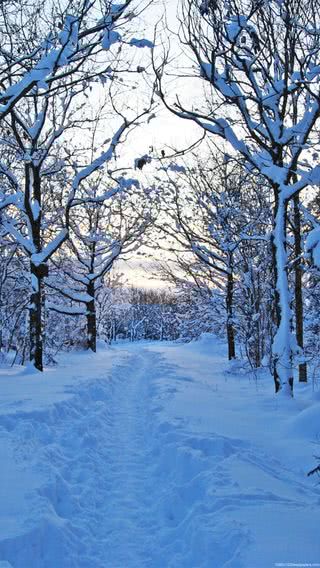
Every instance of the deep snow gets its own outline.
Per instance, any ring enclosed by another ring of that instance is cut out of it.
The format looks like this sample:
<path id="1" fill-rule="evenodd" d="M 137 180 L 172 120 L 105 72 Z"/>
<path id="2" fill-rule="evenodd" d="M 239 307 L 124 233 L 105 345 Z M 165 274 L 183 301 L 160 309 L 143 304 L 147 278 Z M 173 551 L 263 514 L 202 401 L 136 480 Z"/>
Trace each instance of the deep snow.
<path id="1" fill-rule="evenodd" d="M 320 416 L 319 397 L 308 387 L 297 387 L 295 400 L 276 399 L 270 378 L 249 379 L 236 365 L 227 364 L 224 347 L 212 337 L 188 345 L 159 343 L 124 344 L 102 350 L 97 355 L 79 354 L 63 358 L 59 368 L 47 370 L 42 377 L 20 369 L 0 370 L 0 441 L 1 460 L 0 483 L 0 568 L 195 568 L 269 568 L 281 563 L 320 566 L 319 523 L 320 493 L 316 478 L 305 475 L 317 463 L 313 456 L 319 454 Z"/>

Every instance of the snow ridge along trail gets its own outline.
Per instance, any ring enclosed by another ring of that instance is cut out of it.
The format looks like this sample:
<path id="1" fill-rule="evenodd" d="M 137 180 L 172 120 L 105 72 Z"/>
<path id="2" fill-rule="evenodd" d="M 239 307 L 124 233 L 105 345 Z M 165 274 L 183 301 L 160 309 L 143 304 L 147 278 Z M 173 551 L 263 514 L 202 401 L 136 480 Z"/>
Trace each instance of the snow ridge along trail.
<path id="1" fill-rule="evenodd" d="M 286 457 L 266 443 L 260 444 L 259 430 L 271 409 L 259 408 L 261 424 L 249 408 L 244 409 L 242 397 L 248 397 L 248 383 L 226 382 L 224 358 L 217 347 L 214 355 L 198 349 L 196 358 L 193 346 L 171 346 L 151 344 L 118 347 L 98 355 L 99 369 L 86 369 L 93 379 L 82 382 L 68 381 L 64 388 L 69 396 L 37 410 L 24 409 L 24 400 L 14 402 L 14 410 L 4 412 L 0 417 L 0 434 L 9 476 L 14 474 L 17 487 L 25 486 L 25 493 L 10 501 L 3 484 L 0 489 L 1 502 L 5 504 L 0 527 L 0 561 L 7 561 L 14 568 L 269 568 L 277 562 L 320 562 L 318 539 L 319 490 Z M 102 363 L 112 357 L 113 367 L 101 373 Z M 14 520 L 8 509 L 17 507 Z"/>

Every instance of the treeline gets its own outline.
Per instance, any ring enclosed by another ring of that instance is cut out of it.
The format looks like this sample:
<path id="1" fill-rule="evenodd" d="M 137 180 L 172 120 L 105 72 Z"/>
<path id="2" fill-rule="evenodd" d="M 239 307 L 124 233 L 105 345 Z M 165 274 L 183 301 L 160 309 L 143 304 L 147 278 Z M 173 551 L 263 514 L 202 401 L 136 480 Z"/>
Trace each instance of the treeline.
<path id="1" fill-rule="evenodd" d="M 42 326 L 44 359 L 47 364 L 54 363 L 57 353 L 73 349 L 90 349 L 95 351 L 98 341 L 109 344 L 121 340 L 137 341 L 142 340 L 180 340 L 189 341 L 198 337 L 204 332 L 216 332 L 221 328 L 218 324 L 219 317 L 213 317 L 215 311 L 211 299 L 195 292 L 191 284 L 184 288 L 148 289 L 126 286 L 120 276 L 111 276 L 109 272 L 104 278 L 95 294 L 95 325 L 93 329 L 88 322 L 88 313 L 82 309 L 82 297 L 78 301 L 76 293 L 71 298 L 71 290 L 68 298 L 55 294 L 55 307 L 53 303 L 52 290 L 47 285 L 43 291 L 43 298 L 52 299 L 44 304 Z M 0 312 L 1 322 L 0 351 L 3 360 L 12 361 L 19 364 L 25 364 L 29 357 L 29 339 L 28 328 L 29 322 L 28 293 L 30 285 L 27 272 L 17 249 L 12 249 L 10 257 L 7 248 L 2 249 L 0 275 L 1 281 L 0 298 Z M 60 300 L 65 300 L 62 309 Z"/>
<path id="2" fill-rule="evenodd" d="M 257 244 L 237 251 L 234 263 L 232 305 L 227 301 L 228 287 L 228 278 L 220 278 L 219 285 L 215 284 L 216 275 L 212 268 L 208 270 L 207 259 L 201 263 L 196 254 L 179 251 L 178 257 L 162 268 L 162 278 L 171 285 L 165 289 L 144 289 L 125 285 L 121 276 L 106 274 L 95 295 L 95 326 L 93 331 L 88 324 L 88 317 L 82 306 L 83 302 L 71 297 L 67 298 L 55 291 L 54 296 L 57 309 L 52 308 L 53 299 L 52 290 L 48 287 L 42 297 L 50 298 L 43 310 L 43 338 L 44 358 L 45 364 L 55 364 L 58 352 L 82 349 L 95 349 L 98 342 L 109 344 L 122 340 L 133 341 L 147 340 L 164 341 L 170 340 L 191 341 L 197 339 L 204 333 L 212 333 L 233 345 L 229 349 L 229 358 L 240 357 L 247 361 L 249 368 L 256 369 L 266 367 L 273 371 L 272 344 L 275 327 L 273 311 L 274 300 L 270 279 L 272 275 L 272 257 L 270 245 L 266 242 L 263 252 Z M 25 364 L 29 357 L 29 338 L 28 331 L 29 319 L 28 300 L 29 280 L 19 250 L 13 245 L 8 255 L 8 247 L 1 249 L 0 288 L 0 314 L 1 320 L 0 351 L 3 361 Z M 310 364 L 310 369 L 315 372 L 320 363 L 319 355 L 320 339 L 319 309 L 320 305 L 320 283 L 311 266 L 304 262 L 303 293 L 305 351 L 297 355 L 297 363 Z M 294 264 L 290 276 L 294 283 Z M 64 308 L 60 309 L 62 299 Z"/>
<path id="3" fill-rule="evenodd" d="M 59 350 L 86 348 L 95 351 L 98 341 L 109 343 L 120 340 L 173 340 L 190 341 L 207 332 L 217 334 L 227 342 L 229 360 L 239 356 L 245 358 L 252 370 L 266 365 L 273 372 L 272 346 L 277 329 L 275 302 L 275 273 L 272 243 L 272 213 L 273 201 L 271 189 L 260 177 L 249 175 L 245 168 L 230 156 L 209 146 L 201 146 L 201 158 L 198 151 L 175 165 L 162 163 L 156 174 L 158 179 L 157 194 L 162 199 L 154 199 L 154 190 L 148 192 L 138 187 L 126 188 L 125 194 L 115 195 L 111 202 L 84 201 L 77 209 L 77 216 L 70 216 L 68 238 L 50 258 L 41 286 L 41 334 L 44 362 L 53 363 Z M 306 238 L 318 218 L 319 198 L 315 191 L 311 201 L 298 204 L 299 230 L 297 234 L 297 212 L 294 205 L 288 210 L 288 271 L 289 285 L 292 290 L 291 305 L 294 314 L 292 331 L 303 344 L 296 354 L 300 381 L 308 379 L 307 364 L 314 370 L 318 365 L 320 285 L 317 270 L 305 246 Z M 28 259 L 20 245 L 7 235 L 3 235 L 0 251 L 0 348 L 3 358 L 24 364 L 30 357 L 30 276 Z M 142 245 L 152 258 L 159 259 L 156 276 L 168 286 L 159 290 L 128 287 L 115 270 L 117 260 L 137 251 Z M 303 253 L 297 258 L 295 245 L 298 237 Z M 96 187 L 104 186 L 104 178 L 99 174 Z M 50 211 L 48 199 L 46 211 Z"/>

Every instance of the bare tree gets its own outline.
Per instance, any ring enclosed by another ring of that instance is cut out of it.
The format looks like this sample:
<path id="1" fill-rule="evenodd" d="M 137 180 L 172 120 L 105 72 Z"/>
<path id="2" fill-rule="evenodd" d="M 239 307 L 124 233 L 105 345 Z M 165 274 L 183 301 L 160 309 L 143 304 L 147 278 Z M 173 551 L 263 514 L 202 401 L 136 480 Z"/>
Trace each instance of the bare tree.
<path id="1" fill-rule="evenodd" d="M 95 180 L 90 181 L 82 190 L 81 195 L 77 202 L 78 206 L 73 208 L 70 218 L 69 236 L 64 248 L 57 258 L 52 260 L 57 269 L 47 283 L 50 289 L 59 293 L 54 302 L 49 300 L 48 307 L 56 312 L 73 315 L 85 315 L 87 322 L 87 348 L 96 351 L 97 328 L 96 313 L 96 300 L 98 292 L 104 285 L 105 276 L 110 272 L 118 258 L 125 258 L 140 246 L 154 220 L 151 212 L 150 201 L 140 188 L 137 180 L 129 180 L 119 179 L 117 184 L 109 179 L 109 186 L 105 183 L 103 175 L 97 175 Z M 106 195 L 115 193 L 115 189 L 119 192 L 111 199 L 106 199 Z"/>
<path id="2" fill-rule="evenodd" d="M 182 118 L 192 120 L 208 132 L 224 140 L 244 159 L 247 168 L 262 175 L 271 186 L 274 196 L 273 259 L 275 278 L 276 318 L 277 330 L 273 345 L 275 390 L 292 396 L 294 356 L 298 349 L 292 330 L 293 321 L 289 288 L 286 237 L 288 203 L 303 190 L 319 182 L 320 172 L 315 152 L 318 146 L 317 127 L 320 114 L 319 69 L 318 61 L 320 50 L 319 7 L 316 3 L 303 0 L 285 0 L 281 3 L 274 0 L 267 2 L 223 0 L 197 2 L 183 0 L 181 21 L 181 41 L 193 56 L 198 77 L 207 87 L 207 96 L 193 106 L 182 96 L 172 100 L 165 95 L 165 73 L 168 56 L 167 52 L 159 65 L 154 59 L 154 67 L 157 75 L 159 95 L 170 110 Z"/>
<path id="3" fill-rule="evenodd" d="M 138 110 L 127 107 L 127 116 L 118 111 L 110 87 L 106 99 L 113 135 L 102 143 L 102 152 L 95 151 L 91 156 L 85 155 L 86 145 L 74 155 L 70 153 L 70 140 L 76 129 L 84 128 L 89 122 L 86 88 L 93 89 L 92 84 L 97 78 L 104 79 L 106 72 L 112 84 L 121 63 L 119 50 L 126 42 L 118 29 L 121 22 L 125 35 L 129 20 L 124 19 L 124 13 L 133 2 L 129 1 L 120 6 L 109 2 L 83 2 L 79 5 L 72 1 L 59 5 L 60 12 L 49 2 L 36 3 L 34 9 L 24 2 L 17 14 L 2 6 L 5 42 L 13 46 L 10 30 L 14 32 L 22 55 L 19 59 L 14 46 L 12 57 L 4 46 L 0 55 L 7 66 L 3 84 L 5 89 L 0 110 L 2 129 L 2 145 L 6 150 L 0 163 L 0 175 L 3 187 L 0 209 L 3 213 L 2 223 L 30 259 L 31 294 L 29 307 L 30 333 L 30 360 L 38 370 L 42 370 L 42 310 L 43 280 L 48 274 L 47 262 L 68 236 L 70 209 L 77 204 L 77 194 L 84 180 L 115 158 L 117 145 L 125 138 L 126 132 L 136 126 L 149 109 Z M 46 215 L 43 206 L 48 192 L 53 185 L 64 196 L 61 200 L 60 219 L 58 225 L 52 222 L 57 215 Z M 40 6 L 42 10 L 38 27 L 32 23 L 28 34 L 26 19 L 35 18 Z M 129 46 L 144 47 L 148 41 L 131 38 Z M 99 12 L 102 19 L 95 21 Z M 126 63 L 121 71 L 129 69 Z M 131 12 L 130 22 L 136 13 Z M 114 51 L 114 44 L 119 44 Z"/>
<path id="4" fill-rule="evenodd" d="M 137 0 L 127 0 L 122 4 L 116 4 L 111 0 L 94 1 L 83 0 L 76 2 L 72 0 L 64 0 L 60 2 L 52 2 L 48 0 L 38 0 L 31 2 L 23 1 L 2 2 L 0 8 L 0 67 L 1 71 L 0 120 L 6 117 L 20 101 L 33 94 L 35 90 L 40 92 L 43 98 L 47 98 L 55 90 L 59 90 L 62 80 L 68 89 L 81 89 L 92 81 L 109 78 L 113 72 L 109 56 L 104 56 L 115 43 L 118 47 L 124 42 L 140 47 L 146 46 L 146 39 L 139 42 L 138 38 L 125 39 L 125 33 L 131 26 L 130 22 L 142 12 L 150 2 Z"/>
<path id="5" fill-rule="evenodd" d="M 184 273 L 189 275 L 197 282 L 196 270 L 203 272 L 203 267 L 207 268 L 212 287 L 222 290 L 225 298 L 226 330 L 229 360 L 236 358 L 234 314 L 234 297 L 236 281 L 243 277 L 243 265 L 250 260 L 242 258 L 239 250 L 241 246 L 244 253 L 243 242 L 251 240 L 267 240 L 266 233 L 267 224 L 261 220 L 265 217 L 265 198 L 262 191 L 258 192 L 254 186 L 251 178 L 241 165 L 222 152 L 219 156 L 212 146 L 201 159 L 196 156 L 184 166 L 169 165 L 166 169 L 168 180 L 166 187 L 166 195 L 163 206 L 168 222 L 162 224 L 162 229 L 179 245 L 176 253 L 177 261 Z M 184 251 L 190 251 L 186 258 Z"/>

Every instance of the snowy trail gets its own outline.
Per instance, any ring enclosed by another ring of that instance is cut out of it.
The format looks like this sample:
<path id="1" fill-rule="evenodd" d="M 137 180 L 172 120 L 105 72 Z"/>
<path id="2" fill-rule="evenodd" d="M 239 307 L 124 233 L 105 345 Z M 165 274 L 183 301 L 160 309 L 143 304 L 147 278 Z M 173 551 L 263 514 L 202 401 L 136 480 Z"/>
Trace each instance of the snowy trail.
<path id="1" fill-rule="evenodd" d="M 103 522 L 100 527 L 97 541 L 103 543 L 101 550 L 101 565 L 114 567 L 135 566 L 149 566 L 150 553 L 154 548 L 158 530 L 157 519 L 153 519 L 153 494 L 154 488 L 152 482 L 152 419 L 149 375 L 150 363 L 142 354 L 131 358 L 128 365 L 119 369 L 109 410 L 110 416 L 110 423 L 105 442 L 108 470 L 106 474 L 107 488 L 103 510 Z"/>
<path id="2" fill-rule="evenodd" d="M 0 435 L 9 447 L 6 456 L 9 471 L 14 464 L 20 487 L 25 483 L 29 490 L 20 525 L 7 530 L 5 516 L 0 542 L 0 561 L 8 561 L 13 568 L 269 568 L 277 562 L 316 561 L 320 557 L 317 543 L 319 491 L 286 463 L 247 437 L 239 422 L 236 426 L 239 436 L 228 430 L 228 400 L 215 384 L 222 376 L 222 359 L 218 353 L 210 358 L 210 365 L 204 366 L 204 360 L 197 358 L 202 370 L 200 382 L 193 379 L 200 373 L 187 358 L 183 362 L 170 358 L 169 348 L 152 346 L 117 347 L 111 371 L 96 374 L 92 368 L 92 380 L 69 387 L 70 397 L 33 413 L 20 410 L 0 417 Z M 282 526 L 290 525 L 290 538 L 283 539 Z M 306 519 L 314 518 L 314 522 L 301 534 Z M 230 416 L 238 413 L 233 401 Z M 223 413 L 226 423 L 219 421 L 219 410 Z M 308 548 L 308 554 L 302 551 L 301 542 Z"/>
<path id="3" fill-rule="evenodd" d="M 14 429 L 13 441 L 15 452 L 22 460 L 22 453 L 26 453 L 25 458 L 29 463 L 33 460 L 33 470 L 43 470 L 50 481 L 31 496 L 32 518 L 42 519 L 32 529 L 19 537 L 0 542 L 0 557 L 10 561 L 15 568 L 26 568 L 26 558 L 33 568 L 70 568 L 74 567 L 97 568 L 116 568 L 152 566 L 163 567 L 163 558 L 156 559 L 159 535 L 162 530 L 157 508 L 159 486 L 154 479 L 154 454 L 152 381 L 161 367 L 156 365 L 160 355 L 142 351 L 128 355 L 128 363 L 117 365 L 113 369 L 111 381 L 98 379 L 84 386 L 69 400 L 59 405 L 50 413 L 34 414 L 28 418 L 23 414 L 16 414 L 12 420 L 5 418 L 2 422 L 9 430 Z"/>

